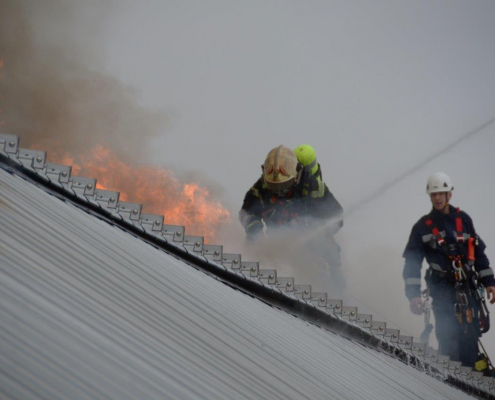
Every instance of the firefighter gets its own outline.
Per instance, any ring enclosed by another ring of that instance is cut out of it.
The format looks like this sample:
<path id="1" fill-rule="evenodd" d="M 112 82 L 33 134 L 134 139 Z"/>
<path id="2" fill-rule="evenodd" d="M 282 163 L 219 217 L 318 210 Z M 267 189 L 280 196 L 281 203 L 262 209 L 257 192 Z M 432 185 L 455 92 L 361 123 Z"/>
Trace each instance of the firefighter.
<path id="1" fill-rule="evenodd" d="M 432 307 L 436 323 L 435 330 L 439 345 L 439 352 L 444 355 L 448 355 L 452 360 L 461 361 L 464 365 L 474 367 L 478 357 L 478 340 L 483 330 L 487 329 L 489 322 L 479 294 L 483 285 L 486 290 L 488 300 L 493 304 L 495 300 L 495 279 L 485 252 L 485 244 L 477 235 L 472 221 L 468 214 L 450 205 L 453 187 L 451 180 L 445 173 L 435 173 L 428 178 L 426 191 L 433 206 L 431 212 L 422 218 L 413 226 L 411 234 L 403 255 L 405 262 L 403 273 L 406 295 L 409 299 L 411 312 L 418 315 L 424 311 L 425 303 L 421 297 L 421 270 L 424 257 L 429 265 L 425 276 L 428 290 L 432 300 Z M 473 246 L 473 256 L 468 257 L 468 243 Z"/>
<path id="2" fill-rule="evenodd" d="M 345 281 L 340 270 L 340 248 L 332 237 L 343 225 L 342 213 L 343 209 L 323 181 L 311 172 L 315 165 L 304 166 L 299 162 L 295 153 L 290 149 L 281 145 L 271 150 L 268 154 L 262 169 L 262 175 L 245 195 L 244 201 L 238 217 L 246 232 L 247 241 L 251 242 L 263 235 L 264 224 L 268 234 L 278 228 L 300 229 L 305 232 L 318 230 L 317 239 L 312 240 L 313 245 L 320 251 L 325 251 L 323 257 L 328 263 L 333 274 L 333 282 L 338 281 L 341 287 L 345 286 Z M 315 245 L 318 240 L 325 245 Z"/>

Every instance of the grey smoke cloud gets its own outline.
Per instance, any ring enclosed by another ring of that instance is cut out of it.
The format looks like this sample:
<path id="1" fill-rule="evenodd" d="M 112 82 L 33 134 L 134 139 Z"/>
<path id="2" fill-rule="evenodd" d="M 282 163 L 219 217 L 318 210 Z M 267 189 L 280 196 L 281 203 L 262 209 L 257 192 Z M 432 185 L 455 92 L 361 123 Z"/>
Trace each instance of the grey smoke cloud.
<path id="1" fill-rule="evenodd" d="M 119 8 L 109 3 L 54 0 L 39 1 L 33 0 L 1 0 L 0 5 L 0 57 L 3 61 L 3 75 L 0 81 L 0 92 L 4 123 L 0 131 L 20 135 L 22 147 L 33 147 L 47 151 L 49 161 L 72 165 L 74 174 L 96 178 L 105 189 L 120 191 L 123 200 L 144 203 L 145 211 L 165 215 L 167 223 L 188 225 L 188 233 L 201 234 L 208 238 L 215 238 L 217 229 L 229 222 L 229 213 L 221 203 L 222 187 L 202 174 L 196 167 L 178 170 L 170 165 L 166 156 L 161 160 L 150 161 L 149 155 L 152 149 L 154 138 L 167 136 L 169 119 L 165 110 L 141 105 L 139 90 L 104 71 L 104 49 L 101 39 L 111 15 L 118 13 Z M 197 190 L 191 189 L 191 184 L 202 186 Z"/>
<path id="2" fill-rule="evenodd" d="M 139 105 L 139 92 L 111 75 L 101 72 L 98 40 L 110 11 L 109 7 L 99 2 L 92 2 L 91 7 L 80 7 L 77 3 L 58 0 L 36 1 L 1 0 L 0 5 L 0 57 L 4 61 L 3 78 L 0 82 L 0 92 L 4 123 L 2 131 L 21 135 L 23 147 L 35 146 L 44 149 L 57 149 L 73 156 L 88 152 L 95 146 L 103 143 L 110 144 L 113 151 L 122 157 L 137 159 L 148 154 L 150 140 L 164 133 L 167 123 L 167 114 L 161 110 L 151 110 Z"/>

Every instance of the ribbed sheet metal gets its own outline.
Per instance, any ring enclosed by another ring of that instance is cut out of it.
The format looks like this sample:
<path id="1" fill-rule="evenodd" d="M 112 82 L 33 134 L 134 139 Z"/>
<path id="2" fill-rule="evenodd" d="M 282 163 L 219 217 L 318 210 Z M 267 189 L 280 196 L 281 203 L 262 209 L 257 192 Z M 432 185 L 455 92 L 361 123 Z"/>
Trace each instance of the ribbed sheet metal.
<path id="1" fill-rule="evenodd" d="M 466 399 L 468 395 L 395 359 L 312 325 L 231 288 L 178 259 L 54 196 L 17 176 L 0 169 L 0 385 L 0 398 L 29 399 L 377 399 Z"/>

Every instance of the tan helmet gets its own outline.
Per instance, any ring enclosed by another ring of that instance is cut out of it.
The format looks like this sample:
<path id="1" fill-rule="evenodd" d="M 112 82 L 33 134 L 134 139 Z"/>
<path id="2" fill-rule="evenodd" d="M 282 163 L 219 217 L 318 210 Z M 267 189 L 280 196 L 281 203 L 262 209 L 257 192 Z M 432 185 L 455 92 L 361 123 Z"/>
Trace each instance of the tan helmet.
<path id="1" fill-rule="evenodd" d="M 280 196 L 286 195 L 296 182 L 298 174 L 298 161 L 296 155 L 290 148 L 280 145 L 269 152 L 266 158 L 263 168 L 263 176 L 266 187 L 271 191 Z"/>

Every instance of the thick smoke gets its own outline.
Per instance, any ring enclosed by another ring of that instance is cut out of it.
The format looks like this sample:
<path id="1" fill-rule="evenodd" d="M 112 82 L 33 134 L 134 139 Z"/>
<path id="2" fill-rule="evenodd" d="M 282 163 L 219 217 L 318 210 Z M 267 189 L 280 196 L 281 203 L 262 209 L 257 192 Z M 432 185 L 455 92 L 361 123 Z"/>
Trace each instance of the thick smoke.
<path id="1" fill-rule="evenodd" d="M 230 214 L 219 201 L 222 189 L 196 172 L 182 172 L 177 175 L 169 168 L 148 165 L 146 158 L 150 152 L 152 139 L 164 134 L 168 121 L 164 110 L 149 110 L 139 104 L 137 90 L 102 72 L 101 41 L 99 36 L 105 31 L 105 23 L 116 10 L 98 2 L 80 5 L 75 2 L 64 2 L 59 0 L 35 1 L 2 0 L 0 4 L 0 59 L 3 64 L 3 72 L 0 83 L 1 132 L 17 134 L 21 137 L 21 146 L 47 150 L 49 161 L 72 165 L 74 174 L 97 178 L 100 188 L 120 191 L 122 200 L 144 203 L 145 211 L 165 215 L 165 223 L 185 225 L 189 234 L 204 235 L 207 240 L 216 238 L 218 229 L 230 221 Z"/>
<path id="2" fill-rule="evenodd" d="M 104 21 L 111 11 L 108 7 L 96 2 L 89 7 L 79 9 L 75 2 L 65 2 L 58 0 L 38 1 L 1 0 L 0 5 L 0 57 L 3 61 L 3 77 L 0 83 L 2 118 L 4 122 L 2 131 L 21 135 L 23 147 L 35 147 L 52 150 L 48 155 L 53 157 L 55 148 L 75 156 L 88 152 L 98 144 L 107 143 L 120 157 L 127 158 L 143 157 L 149 150 L 148 144 L 151 139 L 162 133 L 168 120 L 164 111 L 151 111 L 139 105 L 136 90 L 125 85 L 116 78 L 99 72 L 100 63 L 98 37 L 104 30 Z"/>
<path id="3" fill-rule="evenodd" d="M 331 293 L 334 298 L 342 298 L 345 294 L 345 279 L 340 268 L 340 248 L 334 238 L 325 234 L 326 230 L 339 222 L 339 218 L 322 221 L 315 219 L 306 218 L 303 222 L 294 220 L 289 226 L 282 226 L 277 228 L 271 227 L 251 241 L 246 241 L 244 232 L 238 232 L 231 229 L 229 233 L 231 240 L 225 238 L 230 247 L 239 249 L 239 243 L 246 243 L 241 251 L 244 261 L 259 261 L 261 269 L 277 269 L 277 277 L 294 277 L 296 285 L 311 285 L 313 292 Z"/>

